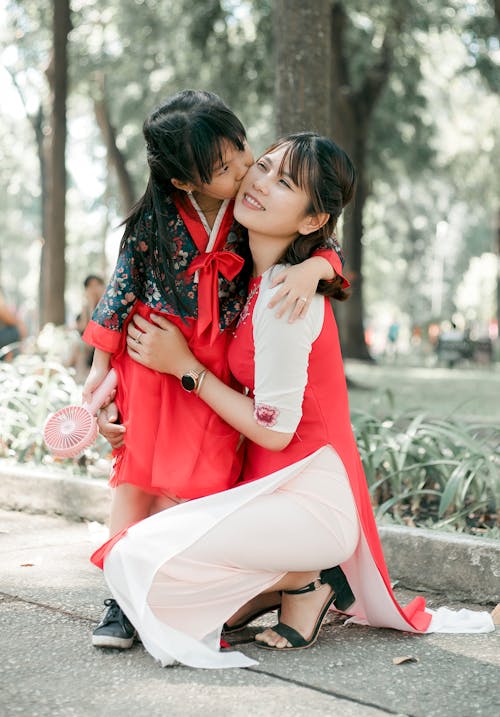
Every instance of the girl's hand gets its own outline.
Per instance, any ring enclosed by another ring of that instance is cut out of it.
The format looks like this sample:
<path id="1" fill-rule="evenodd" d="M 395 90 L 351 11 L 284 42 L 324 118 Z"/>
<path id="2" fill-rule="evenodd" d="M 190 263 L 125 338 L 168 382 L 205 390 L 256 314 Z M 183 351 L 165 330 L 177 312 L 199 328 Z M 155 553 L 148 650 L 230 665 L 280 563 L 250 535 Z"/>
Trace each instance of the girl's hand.
<path id="1" fill-rule="evenodd" d="M 316 292 L 318 283 L 321 279 L 330 280 L 334 278 L 334 272 L 329 262 L 321 257 L 312 257 L 299 264 L 288 267 L 278 274 L 272 282 L 272 286 L 282 285 L 268 305 L 270 309 L 280 304 L 276 317 L 280 318 L 290 310 L 289 323 L 293 323 L 296 319 L 305 317 L 309 308 L 312 298 Z"/>
<path id="2" fill-rule="evenodd" d="M 201 364 L 195 359 L 188 346 L 187 342 L 182 333 L 177 327 L 162 316 L 151 314 L 151 320 L 154 325 L 136 313 L 128 326 L 127 333 L 127 349 L 130 356 L 143 365 L 153 370 L 174 375 L 180 378 L 183 374 L 192 369 L 196 370 Z"/>
<path id="3" fill-rule="evenodd" d="M 82 398 L 85 403 L 91 403 L 92 395 L 95 390 L 102 382 L 106 376 L 109 370 L 109 363 L 110 355 L 98 349 L 96 349 L 94 353 L 94 357 L 92 365 L 82 390 Z"/>

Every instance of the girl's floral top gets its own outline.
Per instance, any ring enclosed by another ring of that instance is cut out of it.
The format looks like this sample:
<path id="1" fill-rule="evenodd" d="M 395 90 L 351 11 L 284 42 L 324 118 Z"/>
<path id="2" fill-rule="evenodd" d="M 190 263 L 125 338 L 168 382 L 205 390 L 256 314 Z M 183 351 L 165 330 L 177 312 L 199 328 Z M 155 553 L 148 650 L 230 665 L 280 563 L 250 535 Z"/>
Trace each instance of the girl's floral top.
<path id="1" fill-rule="evenodd" d="M 154 277 L 147 245 L 152 233 L 156 231 L 151 212 L 143 216 L 135 232 L 127 238 L 125 246 L 120 253 L 113 275 L 92 317 L 92 321 L 107 329 L 120 332 L 137 299 L 154 310 L 172 315 L 177 315 L 171 287 L 165 284 L 166 294 L 172 296 L 172 301 L 166 300 L 161 293 Z M 187 272 L 192 262 L 200 253 L 177 210 L 173 200 L 167 196 L 166 205 L 167 228 L 174 246 L 173 268 L 175 273 L 175 289 L 183 304 L 185 317 L 197 319 L 198 315 L 198 286 L 193 274 Z M 238 315 L 246 300 L 246 281 L 238 275 L 230 282 L 219 272 L 218 277 L 218 292 L 220 312 L 220 330 L 229 327 Z M 222 251 L 240 255 L 247 243 L 242 230 L 234 221 Z"/>

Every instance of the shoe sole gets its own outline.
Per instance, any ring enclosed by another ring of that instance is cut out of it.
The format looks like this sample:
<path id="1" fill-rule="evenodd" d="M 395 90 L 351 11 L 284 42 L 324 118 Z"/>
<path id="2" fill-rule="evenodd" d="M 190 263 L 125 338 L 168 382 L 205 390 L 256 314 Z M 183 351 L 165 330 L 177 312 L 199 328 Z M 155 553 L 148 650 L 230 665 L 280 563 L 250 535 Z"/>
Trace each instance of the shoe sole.
<path id="1" fill-rule="evenodd" d="M 123 638 L 107 636 L 92 635 L 92 645 L 98 647 L 106 647 L 118 649 L 128 649 L 132 647 L 134 640 L 134 636 L 130 638 Z"/>

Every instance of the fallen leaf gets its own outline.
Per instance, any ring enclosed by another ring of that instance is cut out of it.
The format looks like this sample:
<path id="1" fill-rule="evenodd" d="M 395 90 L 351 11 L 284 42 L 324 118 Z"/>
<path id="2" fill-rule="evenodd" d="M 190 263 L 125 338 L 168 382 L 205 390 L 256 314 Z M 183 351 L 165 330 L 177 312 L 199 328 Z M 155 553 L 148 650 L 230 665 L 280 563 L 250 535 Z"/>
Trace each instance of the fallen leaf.
<path id="1" fill-rule="evenodd" d="M 392 661 L 394 665 L 399 665 L 404 663 L 413 662 L 419 662 L 419 658 L 411 656 L 402 656 L 398 657 L 394 657 Z"/>
<path id="2" fill-rule="evenodd" d="M 32 563 L 23 563 L 25 564 L 20 564 L 20 567 L 32 567 L 35 565 Z"/>
<path id="3" fill-rule="evenodd" d="M 500 602 L 493 610 L 491 614 L 493 621 L 495 625 L 500 625 Z"/>

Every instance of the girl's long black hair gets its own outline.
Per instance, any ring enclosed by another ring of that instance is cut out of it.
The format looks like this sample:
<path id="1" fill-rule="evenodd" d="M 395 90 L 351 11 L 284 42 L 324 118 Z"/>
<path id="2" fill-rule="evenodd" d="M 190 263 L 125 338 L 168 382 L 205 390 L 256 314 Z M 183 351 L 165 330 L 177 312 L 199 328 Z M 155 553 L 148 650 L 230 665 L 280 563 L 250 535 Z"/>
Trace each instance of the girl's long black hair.
<path id="1" fill-rule="evenodd" d="M 173 192 L 172 179 L 195 184 L 211 182 L 214 165 L 223 161 L 223 146 L 226 141 L 242 152 L 246 138 L 245 129 L 239 120 L 217 95 L 211 92 L 195 90 L 183 90 L 170 97 L 147 118 L 143 126 L 150 175 L 144 194 L 133 207 L 124 221 L 125 229 L 119 251 L 124 250 L 131 235 L 143 240 L 148 247 L 144 258 L 152 269 L 155 281 L 163 297 L 173 304 L 180 315 L 185 314 L 182 301 L 175 289 L 175 271 L 173 265 L 174 247 L 168 233 L 165 209 L 166 196 Z"/>

